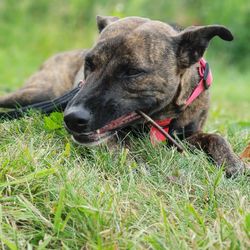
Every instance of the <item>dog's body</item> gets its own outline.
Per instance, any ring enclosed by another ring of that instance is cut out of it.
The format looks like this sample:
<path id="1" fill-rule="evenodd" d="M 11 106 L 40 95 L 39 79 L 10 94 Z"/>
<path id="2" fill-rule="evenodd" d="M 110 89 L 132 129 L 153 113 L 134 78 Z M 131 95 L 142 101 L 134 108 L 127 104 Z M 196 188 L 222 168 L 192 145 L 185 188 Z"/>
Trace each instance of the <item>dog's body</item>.
<path id="1" fill-rule="evenodd" d="M 24 88 L 5 97 L 0 98 L 0 107 L 14 107 L 17 103 L 21 105 L 31 104 L 39 101 L 52 99 L 59 96 L 76 86 L 81 79 L 85 79 L 84 86 L 68 105 L 64 114 L 66 127 L 76 141 L 83 144 L 97 144 L 113 135 L 115 131 L 124 127 L 140 126 L 144 121 L 134 114 L 136 110 L 143 110 L 157 120 L 169 117 L 173 118 L 170 127 L 170 133 L 174 132 L 182 138 L 186 138 L 189 143 L 204 150 L 214 161 L 219 166 L 224 165 L 228 176 L 244 171 L 244 163 L 232 151 L 229 144 L 220 136 L 215 134 L 208 134 L 201 132 L 208 114 L 209 104 L 209 91 L 204 91 L 190 106 L 186 107 L 186 101 L 197 85 L 200 79 L 197 69 L 199 61 L 208 45 L 209 41 L 216 35 L 223 39 L 229 41 L 233 39 L 232 34 L 225 27 L 216 25 L 199 27 L 190 27 L 180 32 L 164 23 L 143 18 L 132 17 L 121 19 L 110 17 L 98 17 L 97 21 L 100 34 L 99 40 L 91 50 L 80 50 L 59 54 L 48 60 L 37 73 L 30 78 Z"/>

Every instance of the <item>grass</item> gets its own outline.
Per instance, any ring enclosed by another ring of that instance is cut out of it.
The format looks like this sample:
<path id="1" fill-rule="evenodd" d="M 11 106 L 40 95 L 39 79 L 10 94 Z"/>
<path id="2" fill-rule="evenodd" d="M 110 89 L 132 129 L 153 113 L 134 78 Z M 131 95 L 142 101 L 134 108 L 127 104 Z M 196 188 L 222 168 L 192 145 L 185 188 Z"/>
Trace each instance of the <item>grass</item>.
<path id="1" fill-rule="evenodd" d="M 249 177 L 239 176 L 234 179 L 226 179 L 222 170 L 217 168 L 210 163 L 202 152 L 190 152 L 186 155 L 181 155 L 173 149 L 166 149 L 163 145 L 156 148 L 151 146 L 147 137 L 133 140 L 131 149 L 122 148 L 111 151 L 104 145 L 96 148 L 83 148 L 74 144 L 62 126 L 62 115 L 57 113 L 47 117 L 35 113 L 31 116 L 15 121 L 0 123 L 0 249 L 190 249 L 250 249 L 250 192 Z M 35 70 L 47 56 L 58 51 L 79 47 L 89 47 L 95 35 L 87 29 L 83 30 L 81 26 L 68 26 L 66 30 L 56 19 L 54 25 L 43 25 L 37 21 L 27 29 L 30 19 L 25 16 L 17 16 L 18 20 L 14 19 L 0 24 L 0 46 L 5 49 L 0 51 L 1 72 L 0 79 L 0 94 L 13 90 L 20 86 L 26 77 Z M 241 72 L 236 65 L 228 65 L 221 55 L 210 53 L 214 50 L 212 44 L 207 56 L 212 67 L 215 80 L 211 89 L 212 101 L 210 116 L 205 131 L 222 133 L 230 142 L 237 153 L 241 152 L 250 139 L 249 129 L 250 125 L 249 100 L 250 86 L 248 82 L 250 74 L 246 72 Z M 62 11 L 61 5 L 58 11 Z"/>
<path id="2" fill-rule="evenodd" d="M 250 192 L 249 179 L 245 176 L 240 176 L 234 179 L 226 179 L 222 170 L 217 169 L 209 163 L 203 153 L 181 155 L 173 149 L 166 150 L 163 146 L 154 149 L 150 144 L 148 138 L 133 140 L 132 150 L 121 148 L 119 152 L 109 151 L 105 145 L 95 148 L 84 148 L 74 145 L 63 128 L 51 129 L 51 120 L 60 122 L 60 116 L 54 114 L 48 120 L 36 113 L 32 117 L 13 122 L 6 122 L 0 125 L 1 144 L 0 148 L 1 152 L 0 161 L 1 166 L 0 179 L 0 235 L 3 249 L 66 249 L 79 249 L 83 246 L 87 249 L 185 249 L 189 248 L 210 249 L 247 249 L 249 245 L 250 216 L 249 205 L 249 196 Z M 234 136 L 230 136 L 231 141 L 237 141 L 233 145 L 238 152 L 245 144 L 246 140 L 243 130 L 235 134 L 240 138 L 240 143 Z"/>

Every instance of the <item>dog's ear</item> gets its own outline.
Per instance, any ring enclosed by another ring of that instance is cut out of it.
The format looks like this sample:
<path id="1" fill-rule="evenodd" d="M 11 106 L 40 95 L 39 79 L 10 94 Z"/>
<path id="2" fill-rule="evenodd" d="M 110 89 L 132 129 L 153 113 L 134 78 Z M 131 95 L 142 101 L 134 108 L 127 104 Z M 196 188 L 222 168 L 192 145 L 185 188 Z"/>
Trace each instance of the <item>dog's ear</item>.
<path id="1" fill-rule="evenodd" d="M 220 25 L 210 25 L 206 26 L 195 26 L 189 27 L 178 34 L 174 39 L 177 45 L 176 51 L 179 67 L 183 69 L 187 68 L 193 64 L 194 64 L 200 60 L 209 44 L 210 41 L 213 37 L 218 36 L 222 39 L 226 41 L 232 41 L 233 37 L 232 33 L 225 27 Z"/>
<path id="2" fill-rule="evenodd" d="M 110 16 L 98 16 L 96 17 L 97 25 L 98 29 L 100 33 L 101 33 L 104 28 L 111 23 L 116 21 L 120 19 L 118 17 Z"/>

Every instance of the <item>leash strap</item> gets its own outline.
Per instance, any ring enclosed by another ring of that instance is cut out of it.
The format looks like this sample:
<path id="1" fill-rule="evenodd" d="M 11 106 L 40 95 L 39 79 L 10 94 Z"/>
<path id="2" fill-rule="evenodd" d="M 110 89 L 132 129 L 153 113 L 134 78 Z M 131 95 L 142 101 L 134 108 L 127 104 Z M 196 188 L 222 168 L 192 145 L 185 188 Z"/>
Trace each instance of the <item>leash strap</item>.
<path id="1" fill-rule="evenodd" d="M 79 85 L 79 86 L 70 91 L 66 93 L 62 96 L 58 98 L 53 99 L 53 100 L 41 102 L 30 105 L 6 112 L 0 112 L 0 120 L 11 120 L 20 118 L 27 114 L 30 110 L 34 109 L 39 111 L 44 114 L 49 114 L 55 111 L 63 111 L 66 107 L 69 101 L 77 94 L 81 87 L 81 81 Z"/>

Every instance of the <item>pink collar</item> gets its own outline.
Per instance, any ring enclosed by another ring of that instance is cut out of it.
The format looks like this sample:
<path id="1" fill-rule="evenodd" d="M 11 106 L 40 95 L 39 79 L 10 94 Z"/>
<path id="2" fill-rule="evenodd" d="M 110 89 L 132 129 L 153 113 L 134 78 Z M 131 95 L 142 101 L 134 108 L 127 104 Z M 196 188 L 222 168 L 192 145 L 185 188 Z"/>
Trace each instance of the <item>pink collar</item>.
<path id="1" fill-rule="evenodd" d="M 200 58 L 198 70 L 201 79 L 197 86 L 189 97 L 186 102 L 186 107 L 190 105 L 202 92 L 209 88 L 212 83 L 213 77 L 212 79 L 212 74 L 208 64 L 205 60 L 204 58 Z M 150 131 L 150 139 L 152 144 L 154 145 L 160 142 L 166 141 L 166 137 L 156 128 L 151 126 Z M 163 127 L 162 128 L 168 133 L 170 124 L 173 118 L 166 118 L 166 119 L 154 121 L 159 125 Z"/>

